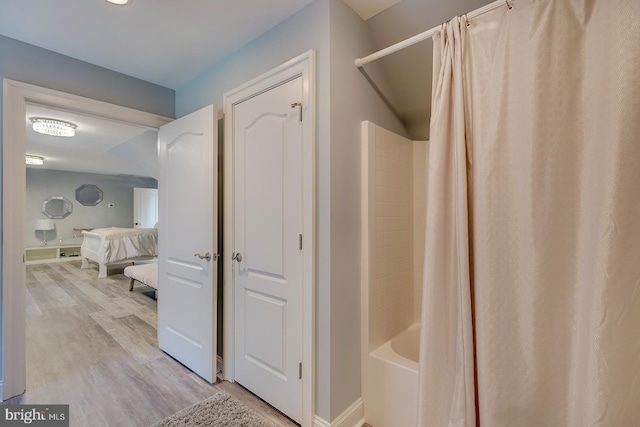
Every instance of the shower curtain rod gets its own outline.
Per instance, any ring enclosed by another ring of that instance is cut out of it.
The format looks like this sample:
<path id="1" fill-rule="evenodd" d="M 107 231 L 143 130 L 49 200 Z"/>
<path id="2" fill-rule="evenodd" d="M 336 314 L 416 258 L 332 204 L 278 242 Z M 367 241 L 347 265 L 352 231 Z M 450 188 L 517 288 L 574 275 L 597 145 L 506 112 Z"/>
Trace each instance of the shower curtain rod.
<path id="1" fill-rule="evenodd" d="M 356 67 L 361 68 L 365 65 L 376 60 L 428 39 L 431 38 L 436 31 L 442 27 L 440 25 L 431 29 L 403 41 L 397 43 L 363 58 L 356 58 L 355 63 Z M 501 6 L 506 6 L 510 9 L 512 8 L 511 3 L 515 0 L 496 0 L 494 2 L 468 13 L 463 16 L 468 20 L 493 10 Z"/>

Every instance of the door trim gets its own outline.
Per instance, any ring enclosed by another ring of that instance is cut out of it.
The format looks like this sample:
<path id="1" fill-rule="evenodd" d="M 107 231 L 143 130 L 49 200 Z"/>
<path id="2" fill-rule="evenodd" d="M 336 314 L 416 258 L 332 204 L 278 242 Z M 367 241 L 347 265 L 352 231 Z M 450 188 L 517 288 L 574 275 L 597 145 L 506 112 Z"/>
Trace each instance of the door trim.
<path id="1" fill-rule="evenodd" d="M 303 91 L 302 99 L 303 109 L 303 139 L 303 261 L 302 307 L 303 317 L 303 367 L 302 371 L 303 391 L 303 419 L 302 426 L 311 426 L 313 422 L 315 396 L 315 241 L 316 161 L 316 55 L 315 50 L 310 50 L 293 59 L 224 94 L 224 196 L 224 250 L 223 254 L 224 282 L 224 323 L 223 340 L 224 344 L 223 373 L 224 379 L 231 382 L 235 381 L 234 350 L 235 327 L 234 318 L 235 285 L 232 272 L 234 267 L 231 258 L 233 251 L 234 231 L 233 166 L 234 162 L 233 143 L 234 138 L 233 129 L 234 118 L 233 106 L 270 89 L 298 77 L 302 77 Z"/>
<path id="2" fill-rule="evenodd" d="M 24 252 L 26 169 L 24 158 L 26 151 L 26 137 L 25 120 L 27 103 L 36 103 L 155 129 L 174 119 L 121 106 L 8 79 L 3 79 L 3 133 L 2 146 L 3 152 L 2 209 L 3 223 L 2 256 L 2 376 L 3 387 L 1 398 L 4 400 L 23 393 L 26 385 L 26 298 Z"/>

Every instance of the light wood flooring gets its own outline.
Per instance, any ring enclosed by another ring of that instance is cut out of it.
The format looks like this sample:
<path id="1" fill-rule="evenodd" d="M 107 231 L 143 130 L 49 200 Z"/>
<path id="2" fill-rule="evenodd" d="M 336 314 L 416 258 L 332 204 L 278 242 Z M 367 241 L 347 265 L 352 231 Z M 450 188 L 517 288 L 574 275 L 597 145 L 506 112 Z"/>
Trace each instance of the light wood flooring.
<path id="1" fill-rule="evenodd" d="M 147 426 L 208 397 L 218 389 L 223 389 L 278 426 L 296 426 L 291 421 L 238 385 L 225 382 L 211 385 L 162 352 L 157 346 L 156 315 L 156 301 L 141 293 L 151 289 L 137 283 L 133 292 L 129 292 L 129 279 L 122 274 L 122 269 L 110 269 L 108 279 L 97 279 L 97 268 L 81 270 L 80 261 L 27 265 L 27 392 L 4 403 L 70 404 L 71 426 L 103 426 L 124 427 Z"/>

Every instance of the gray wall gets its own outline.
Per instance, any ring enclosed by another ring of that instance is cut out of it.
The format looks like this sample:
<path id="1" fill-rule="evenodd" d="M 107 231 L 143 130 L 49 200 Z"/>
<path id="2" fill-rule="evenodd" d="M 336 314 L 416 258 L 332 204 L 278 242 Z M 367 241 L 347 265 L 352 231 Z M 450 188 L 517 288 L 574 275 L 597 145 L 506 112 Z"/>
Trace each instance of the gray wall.
<path id="1" fill-rule="evenodd" d="M 310 49 L 315 49 L 318 54 L 317 206 L 316 349 L 316 414 L 327 421 L 335 419 L 361 395 L 360 326 L 360 121 L 369 119 L 399 134 L 407 135 L 402 125 L 390 112 L 363 76 L 354 66 L 354 59 L 376 50 L 370 41 L 367 26 L 342 0 L 316 0 L 307 7 L 176 91 L 176 112 L 179 117 L 213 102 L 221 106 L 224 93 Z M 375 64 L 367 69 L 380 87 L 387 88 L 386 77 Z"/>
<path id="2" fill-rule="evenodd" d="M 26 246 L 42 246 L 43 231 L 34 231 L 34 224 L 37 219 L 48 219 L 41 211 L 41 205 L 43 200 L 50 196 L 64 196 L 74 205 L 72 214 L 63 219 L 54 219 L 56 230 L 47 232 L 47 239 L 50 245 L 63 244 L 77 244 L 82 243 L 82 237 L 73 239 L 73 228 L 133 227 L 133 187 L 150 188 L 157 188 L 157 180 L 148 178 L 140 178 L 38 169 L 28 167 L 26 177 L 26 219 L 25 242 Z M 84 206 L 75 199 L 75 189 L 84 184 L 94 184 L 103 191 L 103 201 L 95 206 Z M 108 203 L 114 203 L 113 209 L 108 207 Z"/>
<path id="3" fill-rule="evenodd" d="M 174 118 L 175 110 L 175 94 L 173 90 L 97 66 L 0 35 L 0 77 L 11 79 L 111 103 Z"/>
<path id="4" fill-rule="evenodd" d="M 361 395 L 361 352 L 360 291 L 361 215 L 360 206 L 361 174 L 361 121 L 369 120 L 394 132 L 406 136 L 406 132 L 401 123 L 390 111 L 354 64 L 356 58 L 366 56 L 376 50 L 370 40 L 366 24 L 355 12 L 340 0 L 331 0 L 330 16 L 331 22 L 330 38 L 331 42 L 331 103 L 330 107 L 331 171 L 331 344 L 331 420 L 335 419 Z M 386 77 L 375 63 L 367 67 L 367 71 L 381 88 L 387 88 Z"/>
<path id="5" fill-rule="evenodd" d="M 317 51 L 317 178 L 317 227 L 316 326 L 316 414 L 326 420 L 330 419 L 332 402 L 330 394 L 330 307 L 330 233 L 329 222 L 330 208 L 329 189 L 330 185 L 329 162 L 329 0 L 316 0 L 311 4 L 232 55 L 228 57 L 176 91 L 176 115 L 180 117 L 212 103 L 222 107 L 223 94 L 298 55 L 312 49 Z"/>
<path id="6" fill-rule="evenodd" d="M 159 86 L 43 49 L 2 36 L 0 36 L 0 78 L 12 79 L 120 105 L 166 116 L 173 117 L 175 109 L 175 95 L 173 90 Z M 0 291 L 0 335 L 2 330 L 1 295 Z M 2 127 L 2 117 L 0 113 L 0 131 Z M 0 212 L 2 208 L 0 196 Z M 0 367 L 2 363 L 0 351 Z M 0 246 L 0 260 L 2 255 Z"/>

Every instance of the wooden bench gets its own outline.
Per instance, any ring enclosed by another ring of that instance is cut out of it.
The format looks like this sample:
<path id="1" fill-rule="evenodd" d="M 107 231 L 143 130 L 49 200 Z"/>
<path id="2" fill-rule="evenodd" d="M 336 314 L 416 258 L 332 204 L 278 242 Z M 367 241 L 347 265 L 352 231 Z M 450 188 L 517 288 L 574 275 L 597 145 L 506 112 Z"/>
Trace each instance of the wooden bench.
<path id="1" fill-rule="evenodd" d="M 131 279 L 129 292 L 133 290 L 134 282 L 135 280 L 157 291 L 158 287 L 158 263 L 152 263 L 150 264 L 142 264 L 129 266 L 124 269 L 124 275 Z"/>

